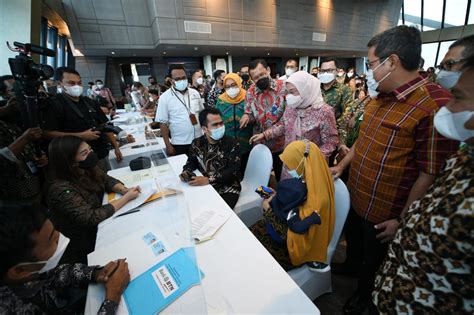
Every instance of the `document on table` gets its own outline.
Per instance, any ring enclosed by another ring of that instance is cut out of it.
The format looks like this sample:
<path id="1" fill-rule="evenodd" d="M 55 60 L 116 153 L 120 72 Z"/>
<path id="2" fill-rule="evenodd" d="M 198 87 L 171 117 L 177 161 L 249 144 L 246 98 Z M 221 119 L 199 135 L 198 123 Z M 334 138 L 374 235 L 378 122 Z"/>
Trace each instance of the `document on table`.
<path id="1" fill-rule="evenodd" d="M 200 243 L 212 239 L 217 232 L 225 223 L 230 217 L 232 213 L 228 212 L 217 211 L 209 209 L 209 210 L 200 211 L 196 216 L 191 218 L 192 232 L 193 237 L 197 243 Z"/>

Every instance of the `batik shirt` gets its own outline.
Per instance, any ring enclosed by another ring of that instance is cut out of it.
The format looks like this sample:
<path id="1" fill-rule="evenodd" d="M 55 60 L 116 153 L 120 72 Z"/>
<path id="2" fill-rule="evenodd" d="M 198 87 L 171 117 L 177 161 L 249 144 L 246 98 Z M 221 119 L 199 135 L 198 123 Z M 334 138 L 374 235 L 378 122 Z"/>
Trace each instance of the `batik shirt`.
<path id="1" fill-rule="evenodd" d="M 375 280 L 374 302 L 381 314 L 474 314 L 474 308 L 474 167 L 474 146 L 467 146 L 464 151 L 460 151 L 449 159 L 440 175 L 430 187 L 424 197 L 414 202 L 408 210 L 394 239 L 390 245 L 387 257 Z"/>
<path id="2" fill-rule="evenodd" d="M 353 94 L 352 90 L 347 86 L 343 84 L 338 82 L 335 80 L 332 85 L 328 90 L 325 90 L 321 84 L 321 91 L 324 99 L 326 103 L 332 107 L 334 111 L 336 120 L 339 118 L 348 106 L 354 106 L 354 101 L 352 96 Z"/>
<path id="3" fill-rule="evenodd" d="M 224 94 L 224 89 L 221 89 L 216 86 L 208 93 L 207 103 L 207 107 L 209 108 L 213 108 L 215 107 L 219 97 L 223 92 Z"/>
<path id="4" fill-rule="evenodd" d="M 68 301 L 64 297 L 68 289 L 76 287 L 87 289 L 88 284 L 94 281 L 94 272 L 98 266 L 89 266 L 81 264 L 63 264 L 50 271 L 40 275 L 39 279 L 22 284 L 5 286 L 0 286 L 0 314 L 70 314 L 82 314 L 83 312 L 74 312 L 67 309 Z M 115 314 L 118 307 L 118 304 L 110 300 L 105 300 L 102 304 L 98 312 L 99 315 L 111 315 Z"/>
<path id="5" fill-rule="evenodd" d="M 209 178 L 209 182 L 219 194 L 232 193 L 239 194 L 241 190 L 240 182 L 241 178 L 241 173 L 240 169 L 241 161 L 239 144 L 232 138 L 225 136 L 215 144 L 211 144 L 207 139 L 206 135 L 197 138 L 193 141 L 189 150 L 187 163 L 182 169 L 193 173 L 197 169 L 205 176 Z"/>
<path id="6" fill-rule="evenodd" d="M 245 102 L 245 113 L 250 115 L 250 122 L 254 124 L 254 133 L 261 133 L 270 128 L 276 125 L 281 125 L 282 123 L 281 119 L 285 110 L 286 102 L 286 96 L 287 92 L 282 81 L 277 81 L 272 79 L 270 82 L 270 89 L 262 92 L 254 83 L 247 92 Z M 281 135 L 265 142 L 265 145 L 270 149 L 272 153 L 277 153 L 283 151 L 285 142 L 285 136 Z"/>

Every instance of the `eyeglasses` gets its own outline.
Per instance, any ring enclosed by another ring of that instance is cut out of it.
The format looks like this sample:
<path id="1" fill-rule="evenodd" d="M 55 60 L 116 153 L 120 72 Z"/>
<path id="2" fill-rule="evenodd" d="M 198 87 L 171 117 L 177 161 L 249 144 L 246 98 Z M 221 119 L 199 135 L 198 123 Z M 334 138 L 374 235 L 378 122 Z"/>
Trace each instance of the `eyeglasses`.
<path id="1" fill-rule="evenodd" d="M 373 64 L 376 62 L 381 60 L 383 58 L 378 58 L 372 61 L 368 61 L 365 63 L 367 70 L 371 69 Z"/>
<path id="2" fill-rule="evenodd" d="M 320 68 L 319 73 L 330 73 L 337 70 L 338 69 L 332 68 L 328 69 L 321 69 Z"/>
<path id="3" fill-rule="evenodd" d="M 441 64 L 436 66 L 437 69 L 440 70 L 451 70 L 452 66 L 463 62 L 467 59 L 459 59 L 457 60 L 448 60 L 445 62 L 441 63 Z"/>

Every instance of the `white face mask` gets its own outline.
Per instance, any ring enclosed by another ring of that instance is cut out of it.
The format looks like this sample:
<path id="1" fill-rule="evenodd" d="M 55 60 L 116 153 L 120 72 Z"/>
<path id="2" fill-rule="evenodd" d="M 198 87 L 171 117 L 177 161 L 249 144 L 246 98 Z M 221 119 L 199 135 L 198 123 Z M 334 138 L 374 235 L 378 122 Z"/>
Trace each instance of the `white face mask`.
<path id="1" fill-rule="evenodd" d="M 239 94 L 240 90 L 238 87 L 233 87 L 226 89 L 226 92 L 230 98 L 234 98 Z"/>
<path id="2" fill-rule="evenodd" d="M 285 74 L 288 78 L 289 77 L 294 73 L 296 72 L 294 69 L 290 68 L 286 68 L 285 70 Z"/>
<path id="3" fill-rule="evenodd" d="M 462 73 L 458 71 L 454 71 L 440 70 L 436 78 L 436 82 L 442 86 L 444 88 L 449 90 L 453 88 L 457 83 Z"/>
<path id="4" fill-rule="evenodd" d="M 286 99 L 287 105 L 291 108 L 299 108 L 302 102 L 302 97 L 299 95 L 296 96 L 292 94 L 287 94 Z"/>
<path id="5" fill-rule="evenodd" d="M 202 85 L 203 83 L 203 78 L 201 77 L 197 79 L 196 78 L 196 82 L 198 85 Z"/>
<path id="6" fill-rule="evenodd" d="M 434 118 L 434 125 L 436 129 L 439 133 L 447 138 L 454 140 L 461 141 L 465 141 L 474 136 L 474 130 L 467 129 L 465 126 L 465 123 L 474 117 L 474 111 L 465 111 L 454 113 L 449 110 L 445 105 L 439 109 Z"/>
<path id="7" fill-rule="evenodd" d="M 57 86 L 56 92 L 57 94 L 61 94 L 62 92 L 62 88 L 59 86 Z"/>
<path id="8" fill-rule="evenodd" d="M 352 72 L 348 72 L 347 75 L 348 78 L 351 78 L 352 77 L 354 73 Z"/>
<path id="9" fill-rule="evenodd" d="M 225 133 L 225 125 L 221 126 L 223 127 L 220 127 L 213 129 L 210 130 L 210 136 L 213 140 L 217 141 L 223 138 L 223 137 Z"/>
<path id="10" fill-rule="evenodd" d="M 63 86 L 64 92 L 68 94 L 73 97 L 78 97 L 82 95 L 83 91 L 83 86 L 77 85 L 73 85 L 75 86 Z"/>
<path id="11" fill-rule="evenodd" d="M 100 89 L 101 89 L 105 86 L 102 84 L 97 84 L 97 88 Z"/>
<path id="12" fill-rule="evenodd" d="M 175 87 L 177 90 L 182 91 L 186 90 L 186 89 L 188 85 L 188 81 L 185 79 L 184 80 L 180 80 L 175 82 Z"/>
<path id="13" fill-rule="evenodd" d="M 332 82 L 335 78 L 335 77 L 334 73 L 329 73 L 323 72 L 325 73 L 320 72 L 319 74 L 318 72 L 318 79 L 322 82 L 320 83 L 326 84 Z"/>
<path id="14" fill-rule="evenodd" d="M 154 101 L 152 97 L 149 97 L 149 101 L 152 102 Z"/>
<path id="15" fill-rule="evenodd" d="M 377 70 L 389 59 L 387 57 L 383 62 L 378 65 L 375 69 L 369 69 L 367 73 L 366 80 L 367 78 L 367 84 L 369 95 L 373 98 L 377 96 L 379 92 L 377 90 L 380 83 L 388 77 L 391 73 L 391 72 L 384 76 L 380 81 L 376 81 L 373 74 Z"/>

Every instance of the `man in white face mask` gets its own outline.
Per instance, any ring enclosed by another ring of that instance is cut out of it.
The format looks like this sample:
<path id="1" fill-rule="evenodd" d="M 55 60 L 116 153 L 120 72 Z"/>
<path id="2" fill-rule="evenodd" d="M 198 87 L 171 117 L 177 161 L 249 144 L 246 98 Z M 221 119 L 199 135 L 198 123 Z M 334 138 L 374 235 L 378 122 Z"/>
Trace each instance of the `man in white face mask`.
<path id="1" fill-rule="evenodd" d="M 436 76 L 436 80 L 438 84 L 445 88 L 449 90 L 455 86 L 461 74 L 461 69 L 465 62 L 466 58 L 474 55 L 474 34 L 460 39 L 451 44 L 448 51 L 441 62 L 437 67 L 439 71 Z"/>
<path id="2" fill-rule="evenodd" d="M 99 311 L 100 314 L 115 314 L 122 294 L 125 290 L 130 280 L 130 276 L 127 263 L 121 260 L 111 262 L 103 267 L 97 266 L 88 266 L 84 264 L 58 264 L 67 248 L 69 243 L 69 239 L 56 230 L 51 221 L 47 217 L 45 208 L 39 204 L 25 205 L 0 203 L 0 255 L 2 259 L 0 270 L 1 275 L 0 294 L 1 298 L 0 307 L 0 314 L 44 314 L 75 313 L 84 309 L 84 305 L 78 305 L 77 298 L 67 295 L 68 289 L 85 287 L 90 283 L 102 283 L 105 287 L 105 299 Z"/>
<path id="3" fill-rule="evenodd" d="M 398 26 L 377 35 L 368 43 L 368 77 L 369 87 L 380 93 L 366 105 L 358 138 L 344 159 L 331 170 L 339 177 L 343 170 L 350 165 L 348 187 L 351 193 L 351 202 L 353 210 L 347 224 L 351 226 L 351 232 L 346 235 L 348 242 L 348 257 L 354 258 L 350 249 L 358 248 L 358 261 L 352 261 L 358 264 L 358 290 L 344 305 L 344 313 L 361 313 L 370 305 L 375 275 L 387 253 L 387 245 L 393 238 L 402 219 L 411 203 L 422 196 L 440 172 L 446 158 L 450 154 L 455 152 L 459 143 L 445 138 L 434 130 L 433 121 L 434 115 L 450 98 L 450 94 L 418 73 L 421 55 L 421 34 L 416 28 L 405 26 Z"/>
<path id="4" fill-rule="evenodd" d="M 354 102 L 352 96 L 352 92 L 350 88 L 342 83 L 340 83 L 336 80 L 338 72 L 338 61 L 334 58 L 326 58 L 321 61 L 320 69 L 318 74 L 318 78 L 321 82 L 321 89 L 323 97 L 326 103 L 331 106 L 334 110 L 336 121 L 348 106 L 353 106 Z"/>
<path id="5" fill-rule="evenodd" d="M 203 130 L 204 135 L 198 138 L 193 141 L 189 150 L 187 163 L 184 165 L 182 174 L 180 176 L 181 180 L 187 182 L 192 186 L 201 186 L 210 184 L 219 194 L 229 206 L 233 209 L 238 200 L 241 189 L 240 182 L 241 174 L 240 170 L 241 160 L 239 144 L 234 138 L 225 135 L 225 126 L 220 111 L 215 108 L 208 108 L 199 113 L 199 120 Z M 193 173 L 197 168 L 202 174 L 202 176 L 197 176 Z"/>
<path id="6" fill-rule="evenodd" d="M 389 248 L 388 256 L 378 275 L 374 292 L 373 299 L 380 314 L 392 313 L 397 314 L 406 313 L 410 314 L 418 312 L 424 314 L 443 313 L 450 314 L 473 313 L 472 296 L 465 295 L 463 290 L 458 290 L 460 283 L 466 284 L 462 287 L 472 285 L 473 256 L 472 247 L 474 240 L 472 229 L 466 229 L 474 214 L 474 196 L 473 191 L 474 163 L 474 57 L 465 61 L 461 76 L 452 90 L 453 98 L 437 112 L 434 118 L 434 125 L 437 131 L 448 138 L 466 142 L 465 146 L 448 158 L 442 171 L 423 197 L 412 203 L 407 211 L 407 215 Z M 426 268 L 426 261 L 435 262 L 436 270 L 447 270 L 456 269 L 455 274 L 434 272 L 432 268 Z M 416 301 L 421 291 L 426 298 L 417 306 L 406 301 Z M 450 304 L 448 299 L 458 301 Z M 433 285 L 426 286 L 425 282 Z"/>
<path id="7" fill-rule="evenodd" d="M 109 121 L 97 102 L 83 96 L 83 87 L 80 74 L 74 68 L 64 67 L 56 68 L 57 86 L 62 88 L 63 92 L 47 100 L 51 103 L 46 107 L 43 115 L 44 121 L 44 135 L 46 139 L 70 135 L 78 137 L 89 143 L 100 159 L 99 165 L 103 170 L 108 170 L 108 163 L 107 159 L 109 152 L 108 142 L 114 147 L 116 159 L 119 163 L 122 159 L 122 154 L 119 148 L 119 144 L 113 132 L 105 132 L 98 131 Z"/>
<path id="8" fill-rule="evenodd" d="M 298 68 L 299 66 L 298 61 L 294 59 L 290 59 L 286 62 L 285 71 L 285 75 L 281 76 L 278 80 L 286 81 L 291 75 L 299 70 Z"/>

